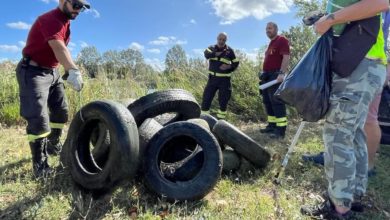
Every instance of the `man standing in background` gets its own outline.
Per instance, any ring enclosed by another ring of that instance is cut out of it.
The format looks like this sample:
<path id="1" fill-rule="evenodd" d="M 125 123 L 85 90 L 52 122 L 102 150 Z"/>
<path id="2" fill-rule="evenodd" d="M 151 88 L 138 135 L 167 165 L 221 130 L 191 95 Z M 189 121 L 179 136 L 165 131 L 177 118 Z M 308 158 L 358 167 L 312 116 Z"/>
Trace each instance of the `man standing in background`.
<path id="1" fill-rule="evenodd" d="M 46 177 L 52 171 L 47 162 L 48 154 L 57 154 L 61 151 L 62 145 L 60 141 L 63 126 L 68 121 L 68 105 L 65 96 L 64 85 L 57 68 L 60 63 L 68 74 L 67 82 L 70 87 L 79 92 L 82 88 L 82 80 L 81 73 L 73 61 L 70 53 L 66 46 L 70 40 L 70 20 L 74 20 L 82 10 L 91 6 L 84 0 L 59 0 L 59 4 L 57 8 L 46 13 L 38 17 L 30 30 L 25 48 L 23 50 L 23 58 L 19 63 L 16 71 L 20 95 L 20 113 L 23 118 L 27 120 L 27 130 L 28 139 L 32 155 L 33 171 L 35 178 Z"/>
<path id="2" fill-rule="evenodd" d="M 217 38 L 217 44 L 208 47 L 204 52 L 205 57 L 209 62 L 209 78 L 206 86 L 204 90 L 202 103 L 201 107 L 202 113 L 209 113 L 210 107 L 213 99 L 218 89 L 219 92 L 218 97 L 220 109 L 218 111 L 216 115 L 218 119 L 225 119 L 227 114 L 227 106 L 229 101 L 231 97 L 231 75 L 237 68 L 240 62 L 237 60 L 233 49 L 226 45 L 227 37 L 227 33 L 220 33 Z"/>
<path id="3" fill-rule="evenodd" d="M 266 112 L 268 116 L 267 118 L 268 124 L 266 128 L 259 131 L 262 133 L 269 133 L 271 138 L 284 138 L 287 125 L 286 108 L 284 103 L 274 98 L 274 94 L 283 80 L 287 72 L 290 56 L 290 52 L 289 41 L 285 37 L 278 35 L 278 25 L 272 22 L 269 22 L 266 27 L 266 33 L 270 40 L 271 40 L 265 54 L 265 59 L 263 65 L 263 72 L 259 75 L 260 85 L 277 79 L 278 83 L 266 89 L 261 92 Z"/>

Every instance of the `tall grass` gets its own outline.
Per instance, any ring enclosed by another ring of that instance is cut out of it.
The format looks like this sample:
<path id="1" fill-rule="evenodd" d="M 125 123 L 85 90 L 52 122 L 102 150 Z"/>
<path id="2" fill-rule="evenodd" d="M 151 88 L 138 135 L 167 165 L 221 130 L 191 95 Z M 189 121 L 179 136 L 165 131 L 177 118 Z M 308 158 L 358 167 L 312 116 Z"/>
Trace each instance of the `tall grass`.
<path id="1" fill-rule="evenodd" d="M 104 99 L 108 99 L 118 101 L 123 101 L 130 98 L 135 99 L 147 94 L 151 89 L 156 90 L 161 90 L 177 88 L 186 90 L 192 93 L 200 104 L 201 103 L 204 89 L 208 79 L 207 69 L 204 67 L 196 68 L 182 67 L 168 72 L 142 73 L 135 76 L 127 75 L 121 79 L 112 79 L 112 73 L 99 72 L 98 78 L 89 78 L 84 75 L 84 87 L 82 91 L 78 93 L 66 87 L 66 91 L 70 113 L 70 119 L 84 105 L 92 101 Z M 232 120 L 257 121 L 265 117 L 264 111 L 261 100 L 259 96 L 257 80 L 257 74 L 254 65 L 245 60 L 234 73 L 232 78 L 233 90 L 232 97 L 228 106 L 228 119 Z M 1 78 L 0 79 L 0 122 L 9 126 L 24 123 L 19 114 L 19 98 L 17 81 L 14 69 L 15 64 L 7 63 L 7 65 L 2 64 L 0 67 Z M 217 94 L 212 104 L 213 109 L 219 109 Z"/>

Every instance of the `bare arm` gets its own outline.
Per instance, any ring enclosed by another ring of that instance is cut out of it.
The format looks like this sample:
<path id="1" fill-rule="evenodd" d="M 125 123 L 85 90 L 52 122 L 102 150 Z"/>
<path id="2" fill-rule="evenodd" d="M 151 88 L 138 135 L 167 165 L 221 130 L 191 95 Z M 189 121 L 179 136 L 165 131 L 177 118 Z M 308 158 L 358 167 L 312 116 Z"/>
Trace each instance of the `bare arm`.
<path id="1" fill-rule="evenodd" d="M 74 62 L 73 61 L 71 55 L 64 42 L 60 40 L 51 40 L 48 42 L 54 53 L 56 58 L 59 62 L 62 66 L 63 65 L 66 71 L 70 69 L 78 69 Z"/>
<path id="2" fill-rule="evenodd" d="M 287 73 L 287 71 L 290 59 L 290 55 L 283 55 L 283 57 L 281 67 L 281 72 L 286 73 Z"/>
<path id="3" fill-rule="evenodd" d="M 332 25 L 344 23 L 351 21 L 361 20 L 367 18 L 377 15 L 379 12 L 389 10 L 389 0 L 362 0 L 354 4 L 344 8 L 338 11 L 323 17 L 317 22 L 315 24 L 315 28 L 316 32 L 320 34 L 324 34 Z"/>

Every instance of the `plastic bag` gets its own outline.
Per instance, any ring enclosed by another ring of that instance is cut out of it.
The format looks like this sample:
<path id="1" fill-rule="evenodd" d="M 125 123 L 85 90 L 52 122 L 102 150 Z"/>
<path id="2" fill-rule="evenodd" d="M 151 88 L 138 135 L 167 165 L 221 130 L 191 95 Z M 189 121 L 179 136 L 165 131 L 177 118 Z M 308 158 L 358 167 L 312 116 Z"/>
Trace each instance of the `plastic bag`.
<path id="1" fill-rule="evenodd" d="M 302 117 L 304 121 L 315 122 L 324 117 L 329 107 L 329 100 L 331 89 L 331 71 L 330 66 L 332 43 L 331 31 L 329 31 L 322 36 L 316 42 L 304 56 L 282 83 L 274 95 L 283 102 L 294 107 Z"/>

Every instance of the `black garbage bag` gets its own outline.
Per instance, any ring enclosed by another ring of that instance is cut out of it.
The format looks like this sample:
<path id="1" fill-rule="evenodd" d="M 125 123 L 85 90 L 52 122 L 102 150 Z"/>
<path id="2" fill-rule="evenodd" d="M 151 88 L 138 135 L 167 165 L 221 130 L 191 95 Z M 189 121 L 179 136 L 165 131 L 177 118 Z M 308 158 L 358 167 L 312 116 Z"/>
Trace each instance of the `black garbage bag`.
<path id="1" fill-rule="evenodd" d="M 297 112 L 301 115 L 304 121 L 315 122 L 323 118 L 328 110 L 329 104 L 329 100 L 331 89 L 331 71 L 330 66 L 332 46 L 332 39 L 331 32 L 328 32 L 319 38 L 316 42 L 304 56 L 282 83 L 274 95 L 283 102 L 296 108 Z"/>

